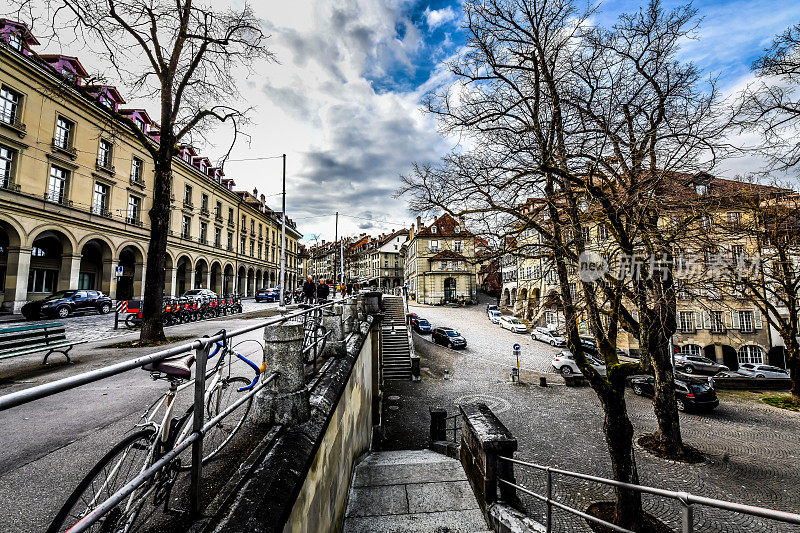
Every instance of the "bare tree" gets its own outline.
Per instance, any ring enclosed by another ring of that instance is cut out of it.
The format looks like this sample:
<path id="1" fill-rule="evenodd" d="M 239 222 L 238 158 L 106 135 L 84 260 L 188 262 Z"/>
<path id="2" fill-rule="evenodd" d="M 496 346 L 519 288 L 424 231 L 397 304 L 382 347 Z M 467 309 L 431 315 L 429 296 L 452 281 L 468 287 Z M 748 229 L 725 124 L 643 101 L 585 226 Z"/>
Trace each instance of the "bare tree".
<path id="1" fill-rule="evenodd" d="M 239 69 L 249 70 L 255 61 L 272 58 L 259 22 L 248 4 L 238 9 L 216 9 L 210 4 L 184 0 L 43 0 L 43 6 L 54 29 L 60 29 L 57 35 L 63 38 L 65 29 L 73 29 L 76 38 L 103 54 L 121 81 L 134 92 L 134 96 L 156 100 L 159 105 L 159 138 L 156 142 L 125 117 L 117 117 L 129 123 L 130 129 L 153 158 L 155 175 L 152 207 L 149 212 L 150 228 L 143 308 L 142 341 L 154 342 L 165 339 L 161 314 L 165 281 L 165 261 L 170 216 L 172 164 L 180 143 L 197 138 L 204 139 L 205 132 L 218 123 L 232 124 L 234 143 L 246 118 L 248 109 L 234 106 L 239 92 L 235 80 Z"/>

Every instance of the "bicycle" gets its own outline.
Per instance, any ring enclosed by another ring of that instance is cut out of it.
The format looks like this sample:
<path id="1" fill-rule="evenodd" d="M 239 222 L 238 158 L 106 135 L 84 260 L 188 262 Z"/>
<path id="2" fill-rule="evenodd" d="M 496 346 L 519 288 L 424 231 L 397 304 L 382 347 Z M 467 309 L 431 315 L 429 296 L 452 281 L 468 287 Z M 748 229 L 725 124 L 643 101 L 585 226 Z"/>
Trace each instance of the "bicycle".
<path id="1" fill-rule="evenodd" d="M 304 331 L 303 338 L 303 344 L 304 362 L 307 364 L 316 364 L 317 357 L 324 352 L 325 345 L 327 341 L 328 333 L 327 329 L 322 323 L 322 318 L 324 309 L 320 309 L 304 315 L 303 327 Z M 299 304 L 298 307 L 302 309 L 310 309 L 314 305 L 304 304 Z M 329 310 L 326 314 L 333 314 Z"/>
<path id="2" fill-rule="evenodd" d="M 169 383 L 169 391 L 156 400 L 145 412 L 134 428 L 141 428 L 128 435 L 109 450 L 81 481 L 62 506 L 47 531 L 53 533 L 68 530 L 108 498 L 127 484 L 188 437 L 192 433 L 193 405 L 180 417 L 173 415 L 177 394 L 195 383 L 190 378 L 195 355 L 190 354 L 145 365 L 142 369 L 150 371 L 152 379 L 166 379 Z M 266 368 L 264 364 L 259 366 L 237 352 L 224 341 L 216 343 L 209 360 L 221 352 L 216 364 L 206 372 L 205 379 L 210 379 L 204 399 L 204 418 L 209 421 L 237 401 L 237 394 L 252 389 Z M 180 454 L 91 526 L 90 531 L 122 533 L 130 533 L 145 505 L 151 497 L 155 507 L 163 504 L 165 513 L 175 512 L 169 508 L 170 494 L 179 474 L 190 469 L 190 465 L 182 465 Z M 217 425 L 208 430 L 204 438 L 202 464 L 208 463 L 226 446 L 244 423 L 252 403 L 252 397 Z M 231 376 L 231 363 L 224 364 L 234 354 L 256 372 L 252 382 L 241 376 Z"/>

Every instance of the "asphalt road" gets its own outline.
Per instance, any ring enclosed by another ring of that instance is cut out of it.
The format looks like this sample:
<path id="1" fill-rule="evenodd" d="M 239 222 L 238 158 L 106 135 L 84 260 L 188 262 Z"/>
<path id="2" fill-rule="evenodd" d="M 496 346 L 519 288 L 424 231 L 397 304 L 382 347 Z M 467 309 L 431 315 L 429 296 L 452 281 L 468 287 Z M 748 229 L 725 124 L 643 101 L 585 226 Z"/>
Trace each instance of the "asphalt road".
<path id="1" fill-rule="evenodd" d="M 43 531 L 68 495 L 96 461 L 129 431 L 153 402 L 169 389 L 165 380 L 153 381 L 147 371 L 134 370 L 5 411 L 0 413 L 0 450 L 0 531 L 6 533 Z M 70 366 L 57 361 L 46 367 L 39 365 L 39 356 L 22 357 L 0 362 L 0 395 L 6 393 L 68 376 L 155 351 L 162 348 L 121 349 L 103 347 L 125 337 L 79 345 L 73 352 L 76 363 Z M 238 315 L 180 325 L 168 329 L 168 336 L 196 336 L 215 332 L 222 328 L 230 330 L 254 323 Z M 91 315 L 67 320 L 73 330 L 70 339 L 80 335 L 79 328 L 99 328 L 108 316 Z M 251 342 L 240 346 L 240 352 L 256 361 L 260 359 L 260 346 Z M 192 390 L 186 389 L 176 405 L 176 413 L 183 413 L 188 408 Z M 252 378 L 252 371 L 237 362 L 233 372 Z M 261 334 L 258 330 L 239 338 L 258 340 Z M 137 333 L 125 332 L 134 339 Z M 225 462 L 224 452 L 219 461 Z"/>

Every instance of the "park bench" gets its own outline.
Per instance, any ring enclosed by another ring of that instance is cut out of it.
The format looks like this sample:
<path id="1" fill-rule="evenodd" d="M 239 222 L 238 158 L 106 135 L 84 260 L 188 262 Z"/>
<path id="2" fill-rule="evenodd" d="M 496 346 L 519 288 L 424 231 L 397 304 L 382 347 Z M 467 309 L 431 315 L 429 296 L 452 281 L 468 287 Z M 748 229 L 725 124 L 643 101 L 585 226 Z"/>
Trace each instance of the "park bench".
<path id="1" fill-rule="evenodd" d="M 67 362 L 72 363 L 69 352 L 73 346 L 87 341 L 68 341 L 63 323 L 49 323 L 45 324 L 20 326 L 0 329 L 0 359 L 9 358 L 46 351 L 42 364 L 47 364 L 48 357 L 55 352 L 61 353 L 67 358 Z"/>

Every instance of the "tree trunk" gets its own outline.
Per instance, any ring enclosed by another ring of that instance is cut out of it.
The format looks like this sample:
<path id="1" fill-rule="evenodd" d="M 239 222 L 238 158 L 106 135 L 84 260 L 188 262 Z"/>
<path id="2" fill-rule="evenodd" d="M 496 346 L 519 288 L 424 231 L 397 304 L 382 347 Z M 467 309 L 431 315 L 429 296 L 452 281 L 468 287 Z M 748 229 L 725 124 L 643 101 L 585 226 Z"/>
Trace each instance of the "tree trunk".
<path id="1" fill-rule="evenodd" d="M 164 158 L 158 158 L 156 164 L 154 187 L 153 204 L 149 212 L 151 230 L 148 248 L 144 296 L 142 308 L 143 321 L 140 336 L 140 342 L 159 342 L 165 340 L 162 317 L 163 296 L 165 284 L 166 251 L 169 228 L 171 161 L 171 155 Z"/>
<path id="2" fill-rule="evenodd" d="M 601 399 L 604 405 L 605 416 L 603 428 L 611 460 L 613 479 L 632 484 L 638 484 L 639 482 L 633 448 L 633 427 L 628 417 L 624 395 L 624 383 L 618 388 L 613 386 L 604 393 Z M 641 531 L 642 525 L 642 508 L 641 493 L 627 489 L 615 488 L 615 523 L 620 526 L 633 531 Z"/>
<path id="3" fill-rule="evenodd" d="M 793 399 L 796 404 L 800 404 L 800 344 L 795 340 L 786 344 L 786 363 L 789 371 L 791 382 L 791 392 Z"/>
<path id="4" fill-rule="evenodd" d="M 655 436 L 659 441 L 663 452 L 667 453 L 672 456 L 680 456 L 683 452 L 683 445 L 675 394 L 674 373 L 672 362 L 672 357 L 669 340 L 656 331 L 652 331 L 653 336 L 650 348 L 654 375 L 654 410 L 657 420 L 659 429 Z"/>

